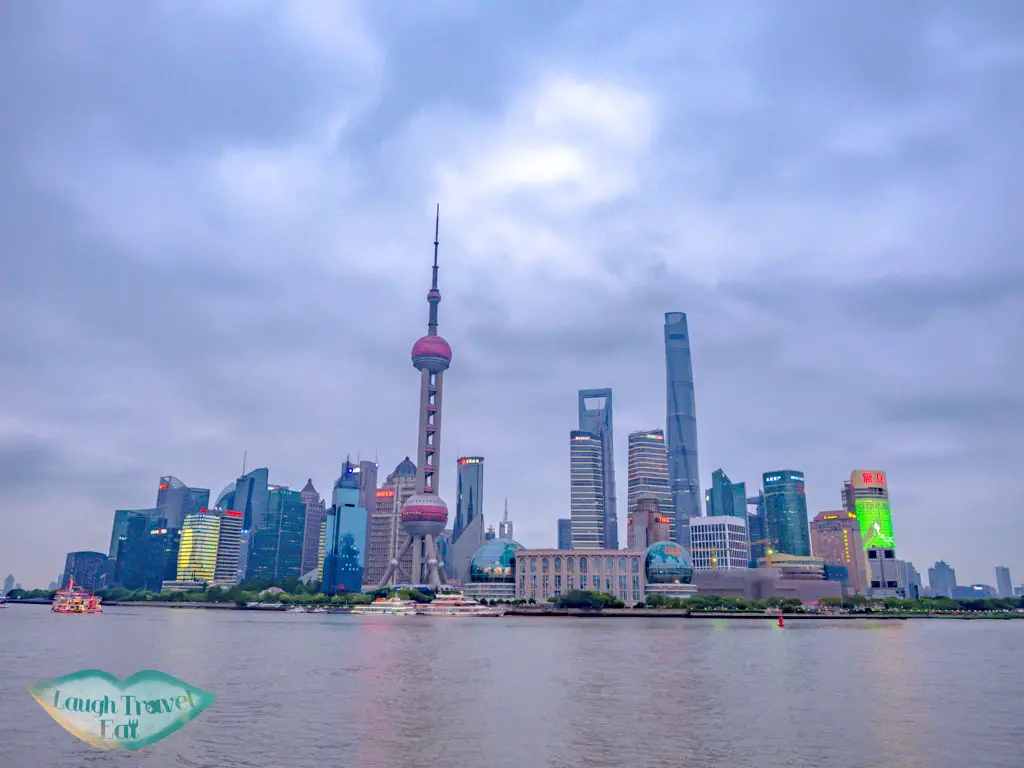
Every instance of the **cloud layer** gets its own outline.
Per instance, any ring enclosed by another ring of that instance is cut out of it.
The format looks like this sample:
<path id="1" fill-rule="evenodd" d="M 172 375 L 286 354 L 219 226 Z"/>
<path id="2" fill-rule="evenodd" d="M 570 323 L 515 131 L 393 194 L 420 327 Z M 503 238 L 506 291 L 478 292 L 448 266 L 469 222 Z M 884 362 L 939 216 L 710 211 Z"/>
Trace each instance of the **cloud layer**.
<path id="1" fill-rule="evenodd" d="M 606 8 L 584 3 L 409 6 L 400 17 L 364 4 L 276 3 L 152 4 L 97 8 L 53 2 L 12 5 L 0 27 L 0 85 L 9 117 L 0 126 L 0 569 L 32 586 L 55 578 L 69 549 L 105 549 L 113 509 L 151 505 L 162 473 L 217 491 L 238 473 L 244 451 L 279 483 L 300 487 L 308 476 L 325 492 L 346 455 L 377 456 L 384 471 L 415 450 L 416 377 L 407 354 L 425 325 L 433 204 L 441 201 L 441 326 L 456 358 L 447 381 L 442 492 L 452 500 L 456 453 L 486 456 L 486 517 L 496 523 L 504 496 L 524 545 L 553 545 L 556 518 L 568 514 L 568 432 L 574 425 L 577 388 L 614 388 L 619 482 L 624 497 L 627 432 L 664 425 L 663 312 L 687 311 L 693 340 L 702 486 L 718 466 L 754 490 L 762 472 L 785 467 L 805 470 L 811 513 L 838 506 L 841 483 L 855 466 L 889 471 L 899 553 L 922 569 L 944 557 L 964 582 L 993 582 L 992 565 L 1005 564 L 1024 580 L 1014 480 L 1024 456 L 1015 428 L 1024 421 L 1024 228 L 1015 209 L 1023 191 L 1024 15 L 1011 5 L 731 3 Z"/>

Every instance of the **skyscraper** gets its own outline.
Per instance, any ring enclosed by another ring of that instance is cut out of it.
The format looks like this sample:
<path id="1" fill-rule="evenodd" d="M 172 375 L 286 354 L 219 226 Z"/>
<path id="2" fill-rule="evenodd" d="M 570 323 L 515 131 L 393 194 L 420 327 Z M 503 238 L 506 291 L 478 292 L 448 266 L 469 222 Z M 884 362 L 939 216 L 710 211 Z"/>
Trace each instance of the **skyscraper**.
<path id="1" fill-rule="evenodd" d="M 364 584 L 373 585 L 381 584 L 391 562 L 399 553 L 401 525 L 401 509 L 406 500 L 415 493 L 418 473 L 415 465 L 407 455 L 386 478 L 384 484 L 376 492 L 370 518 L 370 532 L 368 550 L 364 572 Z M 399 567 L 406 572 L 411 569 L 411 551 L 406 554 L 406 559 Z"/>
<path id="2" fill-rule="evenodd" d="M 220 587 L 230 588 L 240 581 L 239 569 L 243 543 L 242 527 L 243 515 L 242 511 L 228 510 L 216 510 L 215 512 L 220 518 L 220 525 L 218 537 L 216 561 L 213 584 Z"/>
<path id="3" fill-rule="evenodd" d="M 764 491 L 759 491 L 757 496 L 748 497 L 746 501 L 747 508 L 747 524 L 751 555 L 751 567 L 756 567 L 757 560 L 766 556 L 769 543 L 765 518 L 766 510 Z"/>
<path id="4" fill-rule="evenodd" d="M 209 505 L 210 493 L 209 489 L 195 488 L 189 487 L 176 477 L 170 476 L 162 476 L 159 481 L 156 507 L 158 516 L 166 519 L 168 528 L 181 529 L 185 516 L 195 513 Z"/>
<path id="5" fill-rule="evenodd" d="M 94 591 L 102 586 L 103 580 L 107 573 L 109 559 L 106 554 L 90 551 L 79 551 L 67 553 L 61 588 L 67 587 L 69 582 L 73 577 L 76 584 L 90 591 Z"/>
<path id="6" fill-rule="evenodd" d="M 746 521 L 745 517 L 718 515 L 699 518 L 691 518 L 690 523 L 691 544 L 690 549 L 693 565 L 696 570 L 718 570 L 747 569 L 750 557 Z"/>
<path id="7" fill-rule="evenodd" d="M 441 294 L 438 288 L 438 254 L 439 206 L 435 226 L 434 257 L 431 287 L 427 295 L 429 310 L 427 334 L 414 343 L 411 354 L 413 366 L 421 373 L 418 433 L 418 468 L 416 493 L 408 499 L 402 509 L 402 526 L 407 536 L 400 555 L 393 559 L 381 583 L 382 587 L 391 578 L 406 552 L 412 551 L 411 581 L 435 588 L 447 580 L 443 565 L 439 560 L 435 538 L 445 529 L 448 517 L 447 506 L 438 494 L 441 436 L 441 423 L 444 373 L 450 366 L 452 351 L 447 341 L 437 334 L 438 312 Z"/>
<path id="8" fill-rule="evenodd" d="M 604 467 L 602 441 L 599 435 L 584 431 L 571 431 L 570 436 L 570 509 L 572 525 L 572 549 L 605 549 L 606 534 L 605 529 L 607 518 L 604 512 Z"/>
<path id="9" fill-rule="evenodd" d="M 842 492 L 844 508 L 855 514 L 860 524 L 864 549 L 881 548 L 895 549 L 895 545 L 886 474 L 882 470 L 856 469 L 851 472 L 851 480 L 845 483 Z"/>
<path id="10" fill-rule="evenodd" d="M 484 541 L 483 498 L 484 457 L 459 457 L 457 461 L 457 499 L 456 518 L 453 525 L 451 558 L 452 572 L 448 574 L 451 578 L 464 582 L 468 580 L 468 571 L 471 558 Z"/>
<path id="11" fill-rule="evenodd" d="M 1014 592 L 1009 568 L 1004 566 L 995 566 L 997 589 L 999 597 L 1014 597 Z"/>
<path id="12" fill-rule="evenodd" d="M 269 482 L 269 473 L 267 467 L 255 469 L 243 475 L 236 480 L 234 489 L 230 499 L 226 498 L 227 488 L 218 501 L 216 507 L 224 509 L 230 509 L 243 512 L 243 531 L 258 529 L 264 526 L 270 503 Z"/>
<path id="13" fill-rule="evenodd" d="M 504 511 L 502 520 L 499 522 L 498 533 L 498 538 L 512 540 L 513 538 L 513 523 L 509 520 L 508 513 L 508 509 L 507 496 L 504 503 Z"/>
<path id="14" fill-rule="evenodd" d="M 302 556 L 300 571 L 303 576 L 319 566 L 319 543 L 321 539 L 321 531 L 326 519 L 326 505 L 314 487 L 310 477 L 300 493 L 300 497 L 305 509 L 305 517 Z M 344 472 L 339 481 L 344 478 Z"/>
<path id="15" fill-rule="evenodd" d="M 336 485 L 332 499 L 333 503 L 327 515 L 322 580 L 322 590 L 329 594 L 340 592 L 359 592 L 362 586 L 367 546 L 368 511 L 359 505 L 360 494 L 360 468 L 347 461 Z"/>
<path id="16" fill-rule="evenodd" d="M 5 579 L 3 585 L 3 590 L 0 594 L 5 595 L 9 592 L 14 588 L 15 579 L 11 573 Z"/>
<path id="17" fill-rule="evenodd" d="M 633 550 L 645 550 L 654 543 L 670 540 L 671 526 L 671 519 L 663 511 L 662 500 L 654 496 L 641 496 L 630 504 L 627 526 L 627 548 Z"/>
<path id="18" fill-rule="evenodd" d="M 305 507 L 302 502 L 300 493 L 282 486 L 272 486 L 268 489 L 269 497 L 268 510 L 262 521 L 254 518 L 255 527 L 252 532 L 247 577 L 268 579 L 279 581 L 292 577 L 300 577 L 305 521 Z"/>
<path id="19" fill-rule="evenodd" d="M 117 549 L 114 560 L 115 582 L 125 588 L 133 590 L 143 589 L 155 592 L 160 592 L 166 568 L 165 553 L 168 532 L 165 518 L 152 516 L 147 510 L 130 513 L 117 540 Z"/>
<path id="20" fill-rule="evenodd" d="M 780 470 L 763 474 L 765 505 L 765 521 L 770 547 L 775 554 L 782 553 L 799 556 L 810 556 L 810 544 L 806 501 L 803 472 L 791 470 Z"/>
<path id="21" fill-rule="evenodd" d="M 614 459 L 612 389 L 598 389 L 580 390 L 578 394 L 579 430 L 599 436 L 601 446 L 602 482 L 601 493 L 604 519 L 602 525 L 603 549 L 618 549 L 618 537 Z"/>
<path id="22" fill-rule="evenodd" d="M 899 580 L 886 476 L 882 470 L 857 469 L 852 471 L 850 481 L 844 483 L 842 494 L 844 508 L 854 513 L 859 521 L 864 549 L 867 555 L 870 570 L 869 583 L 869 597 L 890 597 L 899 595 Z"/>
<path id="23" fill-rule="evenodd" d="M 359 498 L 358 507 L 373 511 L 374 507 L 377 488 L 378 464 L 367 460 L 361 460 L 352 470 L 358 476 Z"/>
<path id="24" fill-rule="evenodd" d="M 849 586 L 856 594 L 867 595 L 869 577 L 867 560 L 863 549 L 859 522 L 854 514 L 844 510 L 819 512 L 810 524 L 810 532 L 813 556 L 820 558 L 828 565 L 844 566 L 847 570 Z"/>
<path id="25" fill-rule="evenodd" d="M 689 547 L 688 519 L 701 516 L 694 383 L 686 313 L 670 312 L 665 315 L 664 335 L 666 358 L 667 398 L 667 431 L 669 478 L 673 502 L 676 541 L 684 547 Z"/>
<path id="26" fill-rule="evenodd" d="M 657 429 L 632 432 L 628 436 L 628 513 L 635 511 L 637 500 L 642 497 L 653 497 L 658 499 L 660 512 L 671 520 L 670 531 L 674 541 L 675 521 L 674 510 L 669 480 L 667 447 L 663 430 Z"/>
<path id="27" fill-rule="evenodd" d="M 203 582 L 211 585 L 215 577 L 220 528 L 220 516 L 204 509 L 200 512 L 190 514 L 185 516 L 181 530 L 181 539 L 178 553 L 176 582 Z"/>
<path id="28" fill-rule="evenodd" d="M 898 576 L 899 588 L 904 598 L 910 600 L 915 600 L 919 599 L 922 584 L 920 574 L 911 561 L 897 560 L 896 563 Z"/>
<path id="29" fill-rule="evenodd" d="M 929 586 L 934 596 L 951 598 L 953 591 L 957 586 L 955 570 L 944 561 L 937 561 L 932 568 L 928 568 Z"/>
<path id="30" fill-rule="evenodd" d="M 127 532 L 128 522 L 132 517 L 139 516 L 158 517 L 158 510 L 154 508 L 149 509 L 125 510 L 115 510 L 108 553 L 108 559 L 112 560 L 116 560 L 118 556 L 120 541 L 124 540 Z M 162 527 L 167 527 L 166 522 L 164 518 Z"/>
<path id="31" fill-rule="evenodd" d="M 557 522 L 557 548 L 564 551 L 572 549 L 572 523 L 571 518 L 559 518 Z"/>
<path id="32" fill-rule="evenodd" d="M 707 516 L 732 516 L 746 518 L 746 492 L 745 483 L 733 483 L 721 468 L 712 473 L 712 485 L 706 494 Z"/>

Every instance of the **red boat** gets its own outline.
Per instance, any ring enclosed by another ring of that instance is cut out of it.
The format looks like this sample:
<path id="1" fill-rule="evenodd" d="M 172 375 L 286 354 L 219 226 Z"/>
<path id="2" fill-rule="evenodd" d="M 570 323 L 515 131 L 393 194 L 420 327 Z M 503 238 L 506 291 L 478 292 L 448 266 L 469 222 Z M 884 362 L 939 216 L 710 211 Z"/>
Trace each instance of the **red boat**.
<path id="1" fill-rule="evenodd" d="M 56 592 L 51 607 L 51 612 L 62 613 L 93 614 L 102 613 L 101 599 L 74 583 L 71 577 L 67 588 Z"/>

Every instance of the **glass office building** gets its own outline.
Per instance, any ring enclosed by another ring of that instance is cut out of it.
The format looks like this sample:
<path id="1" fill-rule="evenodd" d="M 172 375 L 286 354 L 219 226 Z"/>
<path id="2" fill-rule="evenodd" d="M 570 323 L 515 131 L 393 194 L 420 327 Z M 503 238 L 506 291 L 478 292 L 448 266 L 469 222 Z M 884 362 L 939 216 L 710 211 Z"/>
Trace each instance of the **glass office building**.
<path id="1" fill-rule="evenodd" d="M 765 525 L 772 555 L 783 553 L 807 558 L 811 555 L 809 526 L 803 472 L 791 470 L 779 470 L 763 474 L 763 483 L 765 503 Z"/>
<path id="2" fill-rule="evenodd" d="M 321 589 L 327 594 L 342 592 L 360 592 L 362 587 L 367 547 L 368 510 L 359 506 L 360 494 L 358 473 L 350 462 L 346 462 L 333 494 L 333 503 L 327 514 L 324 537 L 324 551 Z"/>
<path id="3" fill-rule="evenodd" d="M 701 502 L 699 476 L 694 382 L 686 314 L 681 312 L 670 312 L 665 315 L 664 336 L 666 360 L 667 395 L 667 434 L 669 479 L 673 502 L 676 541 L 684 547 L 689 547 L 688 519 L 701 516 Z"/>

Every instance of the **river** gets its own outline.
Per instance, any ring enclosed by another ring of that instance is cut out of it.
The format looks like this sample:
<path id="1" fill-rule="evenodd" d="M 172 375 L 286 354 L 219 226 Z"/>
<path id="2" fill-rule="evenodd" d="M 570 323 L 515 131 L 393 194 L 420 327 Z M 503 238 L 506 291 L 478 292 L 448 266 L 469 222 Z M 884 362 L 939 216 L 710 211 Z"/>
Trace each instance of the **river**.
<path id="1" fill-rule="evenodd" d="M 506 618 L 446 619 L 111 607 L 101 616 L 57 616 L 41 606 L 12 605 L 0 612 L 0 766 L 7 768 L 142 766 L 149 768 L 298 768 L 419 766 L 489 768 L 705 768 L 727 766 L 845 768 L 1024 766 L 1020 710 L 1024 684 L 1024 621 L 790 621 L 780 630 L 773 620 Z M 57 725 L 31 697 L 26 686 L 86 668 L 99 668 L 121 678 L 143 669 L 158 669 L 217 695 L 215 704 L 186 727 L 140 752 L 100 752 L 77 740 Z"/>

